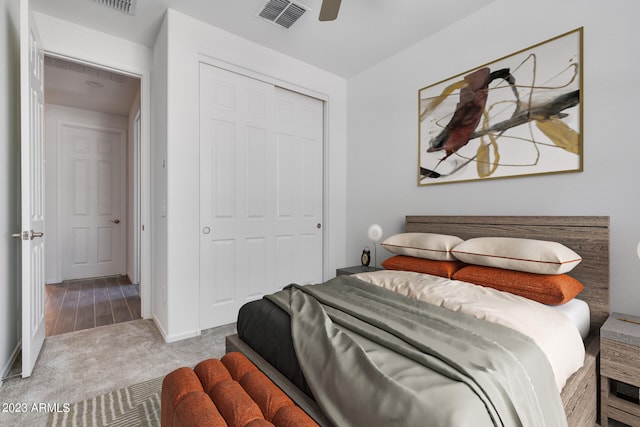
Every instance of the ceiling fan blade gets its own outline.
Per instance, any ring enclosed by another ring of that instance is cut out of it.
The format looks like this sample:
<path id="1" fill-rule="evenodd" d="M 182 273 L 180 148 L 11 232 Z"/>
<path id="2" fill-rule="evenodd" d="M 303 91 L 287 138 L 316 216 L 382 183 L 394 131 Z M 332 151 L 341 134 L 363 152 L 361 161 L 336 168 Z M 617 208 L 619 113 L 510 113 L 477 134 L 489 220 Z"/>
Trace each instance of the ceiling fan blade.
<path id="1" fill-rule="evenodd" d="M 340 8 L 341 0 L 323 0 L 320 12 L 319 19 L 321 21 L 331 21 L 336 19 Z"/>

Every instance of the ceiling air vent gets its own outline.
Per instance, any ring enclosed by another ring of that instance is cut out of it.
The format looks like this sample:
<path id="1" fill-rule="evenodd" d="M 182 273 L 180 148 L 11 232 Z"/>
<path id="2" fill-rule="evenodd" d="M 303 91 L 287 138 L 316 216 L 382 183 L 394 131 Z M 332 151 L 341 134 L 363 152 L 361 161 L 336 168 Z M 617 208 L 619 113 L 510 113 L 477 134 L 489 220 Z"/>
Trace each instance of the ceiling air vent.
<path id="1" fill-rule="evenodd" d="M 307 10 L 305 6 L 286 0 L 268 0 L 258 13 L 258 16 L 285 28 L 290 28 Z"/>
<path id="2" fill-rule="evenodd" d="M 135 9 L 135 5 L 137 0 L 95 0 L 96 2 L 104 5 L 111 8 L 130 15 L 134 15 Z"/>

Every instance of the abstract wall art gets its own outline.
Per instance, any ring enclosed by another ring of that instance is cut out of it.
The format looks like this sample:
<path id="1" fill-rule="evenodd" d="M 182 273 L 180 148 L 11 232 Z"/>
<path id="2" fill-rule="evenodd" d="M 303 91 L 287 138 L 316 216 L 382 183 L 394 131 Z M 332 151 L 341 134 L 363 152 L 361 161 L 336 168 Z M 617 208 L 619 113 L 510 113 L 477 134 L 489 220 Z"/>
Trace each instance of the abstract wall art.
<path id="1" fill-rule="evenodd" d="M 582 171 L 582 50 L 583 28 L 579 28 L 479 67 L 418 90 L 419 112 L 419 185 L 423 185 L 555 173 Z"/>

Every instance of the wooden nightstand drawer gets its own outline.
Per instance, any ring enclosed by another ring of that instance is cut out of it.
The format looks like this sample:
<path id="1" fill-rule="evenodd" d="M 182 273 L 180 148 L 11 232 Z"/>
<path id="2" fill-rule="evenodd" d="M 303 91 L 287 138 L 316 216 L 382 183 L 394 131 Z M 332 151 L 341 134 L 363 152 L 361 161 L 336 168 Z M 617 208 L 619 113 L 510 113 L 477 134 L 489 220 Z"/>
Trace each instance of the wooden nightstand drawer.
<path id="1" fill-rule="evenodd" d="M 640 426 L 640 402 L 636 394 L 640 385 L 640 317 L 612 313 L 600 329 L 600 363 L 601 385 L 601 427 L 608 427 L 610 418 L 635 427 Z M 621 394 L 623 384 L 626 391 Z"/>
<path id="2" fill-rule="evenodd" d="M 625 383 L 640 387 L 640 352 L 638 347 L 632 345 L 603 338 L 601 341 L 601 375 L 624 382 Z"/>

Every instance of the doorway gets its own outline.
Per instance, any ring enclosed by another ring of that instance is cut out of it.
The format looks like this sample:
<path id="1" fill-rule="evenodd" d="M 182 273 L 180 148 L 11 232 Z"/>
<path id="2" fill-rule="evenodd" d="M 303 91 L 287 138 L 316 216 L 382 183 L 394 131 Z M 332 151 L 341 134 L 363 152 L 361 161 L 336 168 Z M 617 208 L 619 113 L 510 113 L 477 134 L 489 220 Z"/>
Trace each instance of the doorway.
<path id="1" fill-rule="evenodd" d="M 51 55 L 46 55 L 44 76 L 45 96 L 45 201 L 47 240 L 45 246 L 46 336 L 141 318 L 141 303 L 139 283 L 140 257 L 137 248 L 140 226 L 139 203 L 140 97 L 141 81 L 139 77 Z"/>

